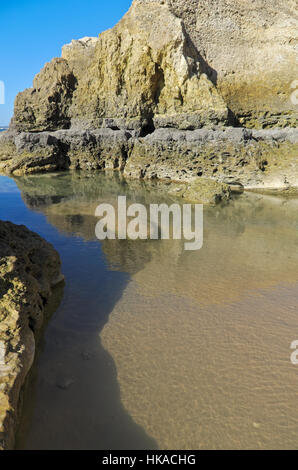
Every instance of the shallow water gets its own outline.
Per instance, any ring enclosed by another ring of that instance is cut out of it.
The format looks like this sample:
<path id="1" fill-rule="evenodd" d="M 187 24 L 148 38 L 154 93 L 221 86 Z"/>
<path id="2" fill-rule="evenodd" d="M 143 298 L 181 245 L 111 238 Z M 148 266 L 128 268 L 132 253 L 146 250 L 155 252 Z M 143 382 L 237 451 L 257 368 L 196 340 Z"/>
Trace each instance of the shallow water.
<path id="1" fill-rule="evenodd" d="M 99 241 L 95 239 L 95 207 L 102 202 L 115 202 L 118 195 L 127 195 L 129 200 L 143 203 L 170 202 L 161 186 L 136 182 L 127 183 L 118 176 L 66 174 L 10 179 L 0 176 L 0 218 L 24 224 L 52 242 L 61 255 L 66 282 L 63 301 L 48 324 L 31 385 L 27 392 L 17 446 L 21 449 L 102 449 L 170 448 L 197 449 L 298 448 L 298 366 L 292 366 L 290 345 L 298 336 L 298 199 L 249 194 L 237 197 L 228 206 L 204 209 L 204 247 L 198 252 L 184 252 L 183 241 Z"/>

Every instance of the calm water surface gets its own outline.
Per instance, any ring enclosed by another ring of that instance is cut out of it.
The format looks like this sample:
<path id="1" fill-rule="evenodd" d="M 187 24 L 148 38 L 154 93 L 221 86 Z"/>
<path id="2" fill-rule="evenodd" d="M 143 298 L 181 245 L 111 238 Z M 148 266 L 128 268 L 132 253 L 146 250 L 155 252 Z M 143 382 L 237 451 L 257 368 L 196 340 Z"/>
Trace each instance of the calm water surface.
<path id="1" fill-rule="evenodd" d="M 50 241 L 60 253 L 66 279 L 63 300 L 47 326 L 31 384 L 26 394 L 23 417 L 17 443 L 18 449 L 155 449 L 298 448 L 298 367 L 291 364 L 290 343 L 298 337 L 298 199 L 249 194 L 237 197 L 228 206 L 205 209 L 204 248 L 197 252 L 185 252 L 181 241 L 97 241 L 94 234 L 95 225 L 94 210 L 102 201 L 115 203 L 118 195 L 126 195 L 132 203 L 170 202 L 161 186 L 136 182 L 128 183 L 116 176 L 71 173 L 11 179 L 0 176 L 0 218 L 26 225 Z"/>

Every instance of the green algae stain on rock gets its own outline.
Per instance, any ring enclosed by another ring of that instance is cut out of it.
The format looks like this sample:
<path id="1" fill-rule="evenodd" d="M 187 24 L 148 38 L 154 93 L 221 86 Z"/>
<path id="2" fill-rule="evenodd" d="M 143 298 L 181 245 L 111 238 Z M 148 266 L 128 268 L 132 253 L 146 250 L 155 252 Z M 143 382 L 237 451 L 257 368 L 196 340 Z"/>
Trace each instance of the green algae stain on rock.
<path id="1" fill-rule="evenodd" d="M 202 204 L 209 205 L 214 205 L 220 202 L 224 202 L 229 200 L 231 195 L 231 190 L 229 185 L 215 181 L 210 179 L 202 178 L 196 178 L 195 180 L 185 185 L 185 190 L 183 187 L 181 191 L 182 198 L 189 202 Z"/>

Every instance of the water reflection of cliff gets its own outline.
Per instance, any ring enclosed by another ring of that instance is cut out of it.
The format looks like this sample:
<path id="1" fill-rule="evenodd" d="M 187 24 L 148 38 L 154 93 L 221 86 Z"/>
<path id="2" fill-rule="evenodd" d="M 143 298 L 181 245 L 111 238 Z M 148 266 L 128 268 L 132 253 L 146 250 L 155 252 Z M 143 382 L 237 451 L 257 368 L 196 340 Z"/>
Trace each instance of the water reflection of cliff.
<path id="1" fill-rule="evenodd" d="M 133 274 L 139 272 L 138 281 L 147 292 L 180 292 L 203 302 L 209 301 L 211 296 L 215 301 L 229 300 L 243 291 L 256 287 L 264 287 L 285 281 L 297 281 L 298 265 L 298 200 L 254 194 L 245 194 L 234 199 L 229 205 L 204 209 L 204 248 L 197 252 L 185 252 L 183 241 L 103 241 L 102 247 L 107 260 L 111 267 Z M 49 222 L 65 233 L 80 236 L 88 240 L 95 239 L 95 226 L 97 220 L 94 216 L 95 209 L 101 202 L 112 203 L 116 208 L 118 195 L 127 195 L 128 203 L 137 202 L 145 204 L 175 201 L 167 195 L 167 187 L 162 183 L 127 181 L 120 175 L 111 175 L 70 173 L 52 176 L 48 175 L 22 178 L 16 180 L 25 201 L 30 208 L 41 211 L 45 214 Z"/>

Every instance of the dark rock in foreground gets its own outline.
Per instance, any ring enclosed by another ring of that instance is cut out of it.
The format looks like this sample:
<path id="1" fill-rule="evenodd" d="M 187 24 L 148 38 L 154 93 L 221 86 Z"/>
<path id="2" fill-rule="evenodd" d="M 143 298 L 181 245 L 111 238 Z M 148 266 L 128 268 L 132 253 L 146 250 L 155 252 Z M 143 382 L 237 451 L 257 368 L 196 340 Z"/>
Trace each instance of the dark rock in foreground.
<path id="1" fill-rule="evenodd" d="M 15 432 L 18 419 L 20 394 L 35 356 L 36 342 L 45 320 L 45 307 L 51 295 L 53 286 L 64 280 L 60 270 L 60 261 L 59 256 L 52 246 L 40 237 L 23 226 L 17 226 L 9 222 L 0 221 L 0 449 L 12 449 L 14 445 Z"/>

